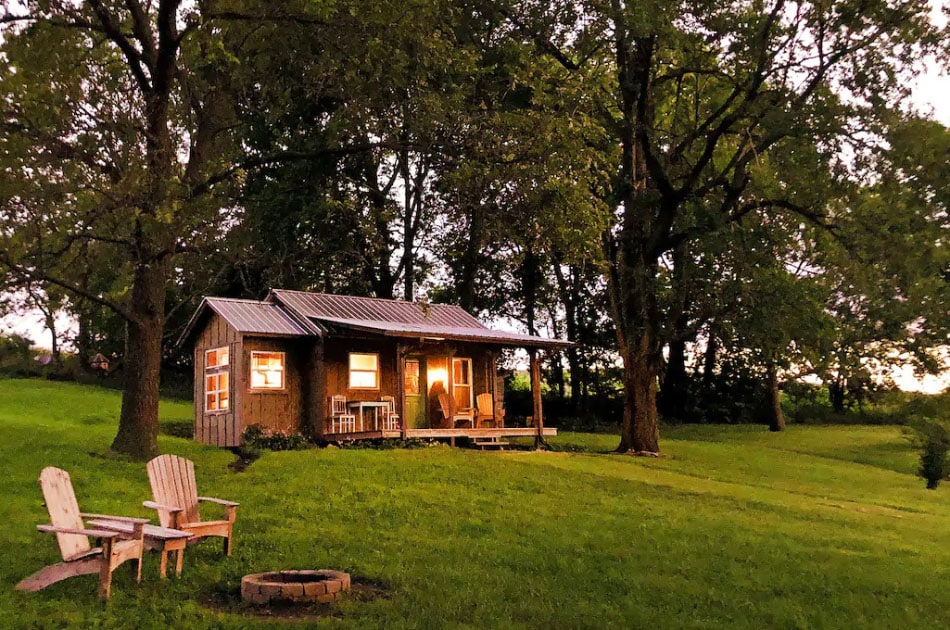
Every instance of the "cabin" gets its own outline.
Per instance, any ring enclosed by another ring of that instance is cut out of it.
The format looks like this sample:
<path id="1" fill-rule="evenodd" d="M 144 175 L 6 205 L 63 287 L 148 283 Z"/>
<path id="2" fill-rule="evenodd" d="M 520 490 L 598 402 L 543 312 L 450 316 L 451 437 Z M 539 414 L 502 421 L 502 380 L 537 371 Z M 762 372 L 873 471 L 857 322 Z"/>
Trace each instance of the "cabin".
<path id="1" fill-rule="evenodd" d="M 194 436 L 198 442 L 225 447 L 239 446 L 244 428 L 255 424 L 274 429 L 297 430 L 327 441 L 392 438 L 480 439 L 496 440 L 505 436 L 554 436 L 557 430 L 543 425 L 538 354 L 569 346 L 570 342 L 490 329 L 458 306 L 272 289 L 262 301 L 205 296 L 187 325 L 178 343 L 194 345 Z M 504 418 L 503 383 L 497 372 L 498 353 L 505 348 L 527 348 L 530 359 L 534 410 L 530 426 L 508 426 Z"/>

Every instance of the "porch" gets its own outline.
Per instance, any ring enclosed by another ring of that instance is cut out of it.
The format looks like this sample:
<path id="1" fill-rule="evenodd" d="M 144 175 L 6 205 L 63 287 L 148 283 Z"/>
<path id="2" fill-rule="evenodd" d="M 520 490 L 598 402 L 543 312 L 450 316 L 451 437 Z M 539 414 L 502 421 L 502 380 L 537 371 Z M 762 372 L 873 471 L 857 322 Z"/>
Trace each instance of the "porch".
<path id="1" fill-rule="evenodd" d="M 515 427 L 481 428 L 460 427 L 458 428 L 432 428 L 397 430 L 375 430 L 348 432 L 327 433 L 323 437 L 329 441 L 338 441 L 384 439 L 441 439 L 472 438 L 535 437 L 538 433 L 538 427 Z M 542 427 L 541 432 L 544 437 L 557 436 L 557 429 L 553 427 Z"/>

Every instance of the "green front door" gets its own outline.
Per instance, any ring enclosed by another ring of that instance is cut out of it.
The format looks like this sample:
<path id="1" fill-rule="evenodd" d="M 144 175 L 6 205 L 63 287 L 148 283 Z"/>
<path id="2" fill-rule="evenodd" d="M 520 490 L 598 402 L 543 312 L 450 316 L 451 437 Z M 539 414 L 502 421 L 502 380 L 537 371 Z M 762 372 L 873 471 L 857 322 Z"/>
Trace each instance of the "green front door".
<path id="1" fill-rule="evenodd" d="M 424 388 L 425 384 L 421 380 L 421 363 L 419 358 L 410 358 L 405 360 L 404 371 L 404 385 L 405 403 L 404 410 L 406 427 L 411 429 L 420 428 L 427 428 Z"/>

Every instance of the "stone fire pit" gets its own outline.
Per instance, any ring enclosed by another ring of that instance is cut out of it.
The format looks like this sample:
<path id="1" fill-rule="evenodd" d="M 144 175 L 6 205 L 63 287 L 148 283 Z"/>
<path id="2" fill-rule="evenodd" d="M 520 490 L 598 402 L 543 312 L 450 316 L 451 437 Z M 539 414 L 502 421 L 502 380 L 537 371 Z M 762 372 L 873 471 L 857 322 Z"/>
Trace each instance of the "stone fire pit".
<path id="1" fill-rule="evenodd" d="M 349 574 L 335 570 L 323 569 L 321 570 L 288 570 L 248 575 L 242 578 L 241 593 L 244 601 L 256 604 L 282 603 L 331 602 L 350 589 L 351 580 Z"/>

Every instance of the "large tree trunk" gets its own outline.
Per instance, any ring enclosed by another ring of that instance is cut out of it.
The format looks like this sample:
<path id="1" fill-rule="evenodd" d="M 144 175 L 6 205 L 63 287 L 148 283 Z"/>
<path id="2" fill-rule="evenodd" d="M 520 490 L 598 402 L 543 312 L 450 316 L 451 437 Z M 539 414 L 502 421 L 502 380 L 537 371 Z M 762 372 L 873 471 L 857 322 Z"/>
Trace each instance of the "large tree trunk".
<path id="1" fill-rule="evenodd" d="M 767 366 L 767 376 L 769 392 L 769 425 L 770 431 L 776 432 L 785 430 L 785 421 L 783 412 L 781 406 L 780 391 L 777 373 L 774 363 L 769 362 Z"/>
<path id="2" fill-rule="evenodd" d="M 621 152 L 618 198 L 622 203 L 620 235 L 608 235 L 608 259 L 611 263 L 608 285 L 610 290 L 612 315 L 617 328 L 618 342 L 624 361 L 624 418 L 619 452 L 659 454 L 659 430 L 656 403 L 657 377 L 662 356 L 658 275 L 659 261 L 676 215 L 676 200 L 665 201 L 650 173 L 647 155 L 655 113 L 651 84 L 655 40 L 653 36 L 636 37 L 627 29 L 626 18 L 621 12 L 614 16 L 616 31 L 614 41 L 621 100 L 622 123 L 618 127 Z"/>
<path id="3" fill-rule="evenodd" d="M 625 388 L 623 422 L 620 444 L 617 451 L 640 454 L 659 454 L 659 436 L 658 417 L 656 403 L 658 364 L 655 353 L 650 350 L 652 343 L 647 334 L 636 340 L 628 340 L 628 348 L 624 355 L 624 384 Z"/>
<path id="4" fill-rule="evenodd" d="M 167 263 L 162 260 L 138 265 L 133 282 L 130 309 L 131 320 L 127 322 L 126 346 L 124 361 L 124 385 L 118 432 L 112 444 L 112 450 L 144 460 L 158 455 L 157 438 L 158 428 L 159 384 L 162 353 L 162 335 L 165 311 L 165 292 L 167 276 Z"/>

